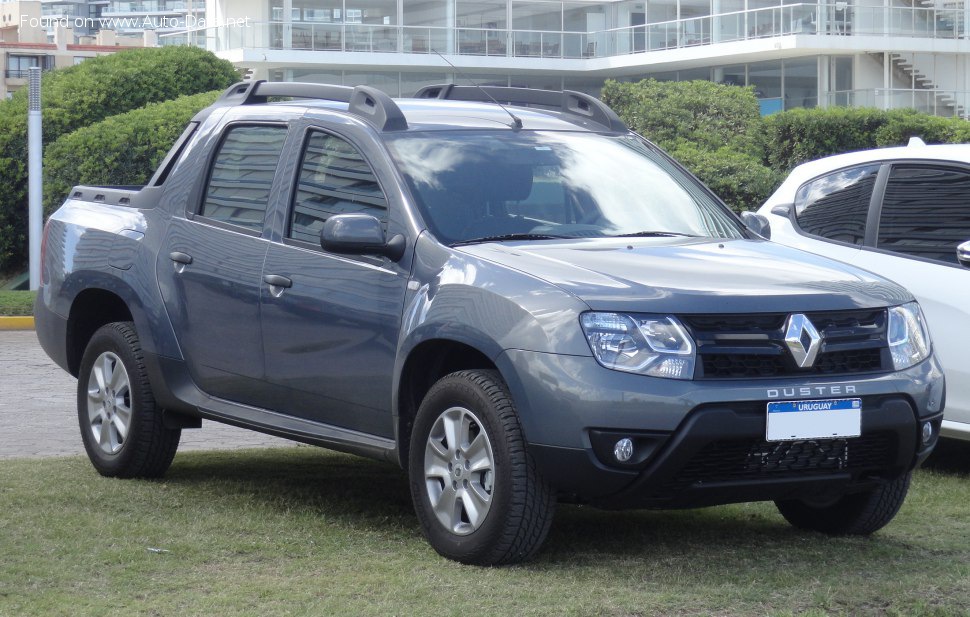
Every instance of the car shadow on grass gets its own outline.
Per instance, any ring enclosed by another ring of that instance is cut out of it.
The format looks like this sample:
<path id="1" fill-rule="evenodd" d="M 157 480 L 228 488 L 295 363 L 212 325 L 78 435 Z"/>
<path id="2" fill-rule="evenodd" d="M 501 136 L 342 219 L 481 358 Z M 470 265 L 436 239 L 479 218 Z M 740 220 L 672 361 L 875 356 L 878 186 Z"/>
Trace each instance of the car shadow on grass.
<path id="1" fill-rule="evenodd" d="M 961 441 L 950 439 L 941 439 L 924 465 L 924 467 L 938 472 L 962 476 L 970 476 L 970 441 Z"/>
<path id="2" fill-rule="evenodd" d="M 254 450 L 195 453 L 178 456 L 164 479 L 165 483 L 204 493 L 199 498 L 249 499 L 254 503 L 282 511 L 309 510 L 334 521 L 344 521 L 357 526 L 387 527 L 389 520 L 417 529 L 417 520 L 412 509 L 406 474 L 395 465 L 312 447 L 296 447 Z"/>
<path id="3" fill-rule="evenodd" d="M 659 560 L 674 571 L 700 561 L 705 563 L 706 576 L 735 576 L 740 569 L 758 573 L 781 565 L 810 573 L 812 568 L 877 567 L 887 552 L 906 555 L 912 548 L 882 533 L 870 538 L 837 538 L 796 530 L 784 521 L 771 504 L 760 503 L 677 511 L 606 511 L 584 506 L 559 505 L 548 539 L 536 560 L 524 567 L 541 570 L 551 567 L 610 568 L 623 561 L 645 565 Z M 422 536 L 413 511 L 406 474 L 395 465 L 313 448 L 302 448 L 196 453 L 179 456 L 163 482 L 198 495 L 198 499 L 225 500 L 228 508 L 240 501 L 280 512 L 305 511 L 334 523 L 413 540 Z M 791 566 L 791 555 L 802 555 L 797 566 Z M 842 556 L 847 552 L 854 554 L 848 565 Z"/>

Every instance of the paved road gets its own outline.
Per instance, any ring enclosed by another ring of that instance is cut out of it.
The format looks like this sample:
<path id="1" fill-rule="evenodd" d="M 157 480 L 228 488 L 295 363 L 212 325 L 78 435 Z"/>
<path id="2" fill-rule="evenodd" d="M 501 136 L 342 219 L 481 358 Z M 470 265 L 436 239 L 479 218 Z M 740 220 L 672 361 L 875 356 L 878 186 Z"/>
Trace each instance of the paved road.
<path id="1" fill-rule="evenodd" d="M 76 413 L 76 380 L 53 363 L 41 349 L 33 331 L 0 331 L 0 458 L 30 458 L 84 454 Z M 277 438 L 205 420 L 201 429 L 182 431 L 180 450 L 230 449 L 256 447 L 296 445 L 291 441 Z"/>

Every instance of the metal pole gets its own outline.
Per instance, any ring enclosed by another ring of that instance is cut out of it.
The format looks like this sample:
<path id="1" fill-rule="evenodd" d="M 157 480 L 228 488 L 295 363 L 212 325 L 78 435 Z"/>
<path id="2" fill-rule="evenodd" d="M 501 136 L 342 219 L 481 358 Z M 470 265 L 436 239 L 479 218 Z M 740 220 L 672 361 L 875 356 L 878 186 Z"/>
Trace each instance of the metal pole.
<path id="1" fill-rule="evenodd" d="M 41 241 L 43 220 L 42 197 L 42 126 L 41 103 L 41 67 L 29 67 L 28 141 L 29 209 L 29 265 L 30 289 L 35 290 L 39 288 L 41 269 Z"/>

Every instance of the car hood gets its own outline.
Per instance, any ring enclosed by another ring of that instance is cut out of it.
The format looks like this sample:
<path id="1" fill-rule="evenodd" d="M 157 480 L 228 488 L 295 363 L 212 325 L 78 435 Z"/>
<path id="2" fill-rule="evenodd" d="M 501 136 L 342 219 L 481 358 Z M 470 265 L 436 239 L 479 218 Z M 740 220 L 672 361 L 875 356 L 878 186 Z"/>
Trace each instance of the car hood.
<path id="1" fill-rule="evenodd" d="M 764 312 L 836 310 L 879 307 L 899 304 L 912 300 L 912 295 L 896 284 L 864 270 L 819 256 L 761 240 L 726 240 L 666 237 L 491 243 L 462 246 L 459 250 L 505 267 L 526 273 L 550 283 L 579 298 L 594 310 L 688 313 Z"/>

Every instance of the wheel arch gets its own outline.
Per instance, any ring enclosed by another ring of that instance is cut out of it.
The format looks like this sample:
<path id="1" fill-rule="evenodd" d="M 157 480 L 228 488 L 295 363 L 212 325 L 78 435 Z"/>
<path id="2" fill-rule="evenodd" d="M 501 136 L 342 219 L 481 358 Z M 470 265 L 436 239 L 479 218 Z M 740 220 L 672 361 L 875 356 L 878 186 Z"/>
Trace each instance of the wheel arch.
<path id="1" fill-rule="evenodd" d="M 437 338 L 423 341 L 411 349 L 403 363 L 397 388 L 396 427 L 399 463 L 406 469 L 412 427 L 417 410 L 428 391 L 440 379 L 446 375 L 462 370 L 477 369 L 499 370 L 496 363 L 483 351 L 468 343 L 452 339 Z"/>
<path id="2" fill-rule="evenodd" d="M 117 294 L 101 288 L 89 288 L 81 291 L 72 302 L 67 322 L 66 343 L 68 370 L 74 377 L 78 376 L 82 357 L 90 339 L 98 329 L 109 323 L 120 321 L 135 321 L 127 303 Z"/>

